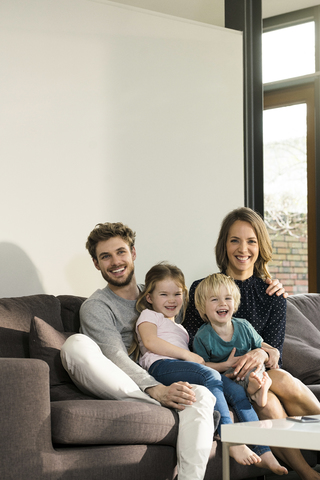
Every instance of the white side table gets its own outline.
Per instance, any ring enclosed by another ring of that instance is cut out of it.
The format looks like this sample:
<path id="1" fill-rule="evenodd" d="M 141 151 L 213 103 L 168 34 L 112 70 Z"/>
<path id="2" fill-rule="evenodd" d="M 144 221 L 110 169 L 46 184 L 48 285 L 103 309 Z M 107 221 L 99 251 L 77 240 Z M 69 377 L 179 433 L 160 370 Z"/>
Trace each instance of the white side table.
<path id="1" fill-rule="evenodd" d="M 230 480 L 230 469 L 229 446 L 237 444 L 243 444 L 264 445 L 282 447 L 301 448 L 311 450 L 320 450 L 320 423 L 300 423 L 283 419 L 277 419 L 275 420 L 267 420 L 252 422 L 230 424 L 221 426 L 222 456 L 223 454 L 223 480 Z M 320 414 L 312 416 L 320 420 Z"/>

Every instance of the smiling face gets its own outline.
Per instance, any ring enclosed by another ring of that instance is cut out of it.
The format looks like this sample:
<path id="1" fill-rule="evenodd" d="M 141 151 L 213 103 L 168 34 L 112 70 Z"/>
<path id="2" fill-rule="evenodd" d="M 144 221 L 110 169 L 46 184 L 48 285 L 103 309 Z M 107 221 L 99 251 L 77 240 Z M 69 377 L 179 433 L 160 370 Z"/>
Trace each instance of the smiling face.
<path id="1" fill-rule="evenodd" d="M 183 302 L 183 291 L 182 287 L 177 284 L 173 279 L 169 277 L 157 282 L 154 289 L 151 293 L 147 294 L 146 298 L 147 302 L 151 304 L 154 311 L 161 313 L 167 318 L 174 320 L 174 318 L 179 312 L 182 306 Z"/>
<path id="2" fill-rule="evenodd" d="M 228 267 L 226 273 L 235 279 L 240 280 L 245 280 L 253 275 L 254 265 L 259 255 L 259 246 L 256 234 L 250 223 L 244 221 L 236 220 L 229 229 L 226 246 L 228 261 Z"/>
<path id="3" fill-rule="evenodd" d="M 233 297 L 225 286 L 221 285 L 218 293 L 214 295 L 209 295 L 206 301 L 205 306 L 205 313 L 207 318 L 209 322 L 212 326 L 220 326 L 226 324 L 231 323 L 231 319 L 234 311 L 234 301 Z"/>
<path id="4" fill-rule="evenodd" d="M 101 271 L 103 278 L 111 285 L 118 287 L 129 285 L 133 278 L 134 274 L 134 261 L 136 257 L 135 247 L 131 250 L 127 243 L 120 237 L 116 236 L 104 241 L 97 242 L 96 251 L 96 257 L 98 258 L 93 260 L 96 268 Z"/>

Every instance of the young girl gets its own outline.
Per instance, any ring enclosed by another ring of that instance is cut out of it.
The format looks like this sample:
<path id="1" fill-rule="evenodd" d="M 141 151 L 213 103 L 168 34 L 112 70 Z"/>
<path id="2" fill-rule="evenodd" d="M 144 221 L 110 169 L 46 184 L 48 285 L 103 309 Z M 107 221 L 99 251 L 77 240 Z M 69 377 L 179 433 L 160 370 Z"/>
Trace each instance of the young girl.
<path id="1" fill-rule="evenodd" d="M 204 358 L 206 365 L 224 374 L 233 373 L 234 369 L 235 358 L 245 354 L 253 349 L 262 347 L 268 349 L 269 345 L 263 342 L 262 338 L 247 320 L 232 317 L 240 305 L 240 291 L 232 278 L 220 273 L 208 275 L 197 287 L 195 293 L 195 305 L 201 317 L 207 323 L 198 330 L 193 343 L 193 351 Z M 267 393 L 272 383 L 271 379 L 263 366 L 259 372 L 255 372 L 256 368 L 248 372 L 244 379 L 237 382 L 245 388 L 250 398 L 263 408 L 267 403 Z M 278 368 L 278 362 L 274 363 L 271 368 Z"/>
<path id="2" fill-rule="evenodd" d="M 232 423 L 227 403 L 223 393 L 223 385 L 220 374 L 215 370 L 205 366 L 203 358 L 196 354 L 189 351 L 188 346 L 189 337 L 183 326 L 174 322 L 181 308 L 185 309 L 187 301 L 187 290 L 182 272 L 176 267 L 165 263 L 161 263 L 151 268 L 146 276 L 144 289 L 137 301 L 136 308 L 141 314 L 136 323 L 136 331 L 141 354 L 139 362 L 142 367 L 146 368 L 153 377 L 165 385 L 169 385 L 173 382 L 182 381 L 205 386 L 211 391 L 216 398 L 216 408 L 221 416 L 221 423 Z M 255 464 L 264 468 L 268 468 L 279 475 L 286 474 L 287 470 L 278 463 L 268 447 L 262 446 L 253 446 L 251 451 L 246 445 L 230 446 L 230 454 L 238 463 L 246 465 Z M 239 386 L 239 395 L 233 397 L 232 405 L 243 421 L 257 420 L 257 417 L 247 397 L 243 388 Z"/>

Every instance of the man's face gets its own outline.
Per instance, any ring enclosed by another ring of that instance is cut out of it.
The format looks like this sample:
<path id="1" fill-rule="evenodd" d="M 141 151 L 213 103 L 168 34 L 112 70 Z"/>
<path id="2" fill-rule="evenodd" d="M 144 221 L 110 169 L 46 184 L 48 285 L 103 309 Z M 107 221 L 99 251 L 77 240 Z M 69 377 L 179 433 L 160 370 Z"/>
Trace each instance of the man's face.
<path id="1" fill-rule="evenodd" d="M 122 238 L 117 236 L 105 241 L 101 241 L 97 244 L 96 251 L 97 260 L 93 260 L 96 268 L 101 271 L 103 278 L 111 285 L 118 287 L 129 285 L 134 275 L 134 261 L 136 257 L 136 252 L 134 247 L 130 248 L 126 242 Z"/>

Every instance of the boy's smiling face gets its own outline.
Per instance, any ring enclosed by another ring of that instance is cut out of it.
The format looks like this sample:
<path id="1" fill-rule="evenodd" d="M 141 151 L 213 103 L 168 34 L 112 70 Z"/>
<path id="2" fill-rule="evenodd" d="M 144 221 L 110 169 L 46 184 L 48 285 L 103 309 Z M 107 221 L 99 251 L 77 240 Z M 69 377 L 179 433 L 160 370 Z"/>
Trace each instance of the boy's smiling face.
<path id="1" fill-rule="evenodd" d="M 224 285 L 222 285 L 217 295 L 210 295 L 206 301 L 205 310 L 206 308 L 206 315 L 209 322 L 212 326 L 216 325 L 219 326 L 230 322 L 234 311 L 234 300 L 232 296 Z"/>

